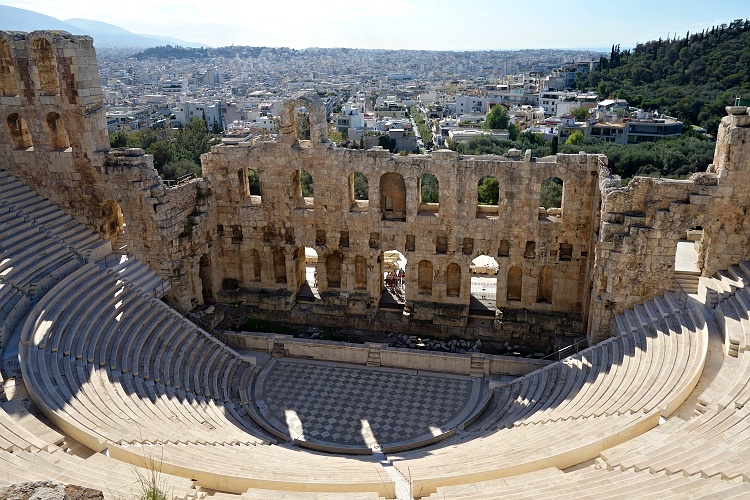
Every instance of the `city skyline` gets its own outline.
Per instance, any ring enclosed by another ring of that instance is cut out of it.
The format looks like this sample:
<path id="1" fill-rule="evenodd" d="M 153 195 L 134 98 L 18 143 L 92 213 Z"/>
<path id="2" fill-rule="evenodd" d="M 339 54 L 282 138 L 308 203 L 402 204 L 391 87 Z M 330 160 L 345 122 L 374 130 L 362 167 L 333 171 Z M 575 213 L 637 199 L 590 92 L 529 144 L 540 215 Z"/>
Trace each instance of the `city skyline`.
<path id="1" fill-rule="evenodd" d="M 554 2 L 538 2 L 531 8 L 524 3 L 486 0 L 474 0 L 459 5 L 453 2 L 417 0 L 381 0 L 374 3 L 329 1 L 316 10 L 297 0 L 277 3 L 249 4 L 209 4 L 195 0 L 168 0 L 158 3 L 133 0 L 113 16 L 111 5 L 91 0 L 72 0 L 58 3 L 41 0 L 4 0 L 5 5 L 31 10 L 61 19 L 82 18 L 110 23 L 136 33 L 174 37 L 215 46 L 232 45 L 306 47 L 340 47 L 377 49 L 454 50 L 514 50 L 524 48 L 608 49 L 614 43 L 626 48 L 654 39 L 678 36 L 737 19 L 750 17 L 750 5 L 740 0 L 733 0 L 710 4 L 693 0 L 679 2 L 660 2 L 632 1 L 625 10 L 604 12 L 600 2 L 586 1 L 564 6 Z"/>

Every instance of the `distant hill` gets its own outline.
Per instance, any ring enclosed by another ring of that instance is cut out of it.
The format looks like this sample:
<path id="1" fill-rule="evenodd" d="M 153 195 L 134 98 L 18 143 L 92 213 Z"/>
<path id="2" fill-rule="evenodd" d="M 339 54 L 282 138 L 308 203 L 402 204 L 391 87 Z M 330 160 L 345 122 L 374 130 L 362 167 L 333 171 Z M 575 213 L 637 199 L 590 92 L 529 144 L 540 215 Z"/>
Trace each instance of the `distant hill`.
<path id="1" fill-rule="evenodd" d="M 687 33 L 684 37 L 665 40 L 661 39 L 640 44 L 631 50 L 620 51 L 619 46 L 613 46 L 610 57 L 600 59 L 600 69 L 588 75 L 583 75 L 577 83 L 578 88 L 594 90 L 603 98 L 614 97 L 627 99 L 631 105 L 672 115 L 688 124 L 704 127 L 712 134 L 716 133 L 720 119 L 725 115 L 724 106 L 733 105 L 736 97 L 750 98 L 750 21 L 739 19 L 727 25 L 714 26 L 696 33 Z"/>
<path id="2" fill-rule="evenodd" d="M 69 19 L 64 21 L 32 11 L 8 6 L 0 5 L 0 30 L 30 31 L 39 30 L 61 30 L 80 35 L 88 35 L 93 38 L 95 47 L 100 48 L 130 48 L 141 49 L 169 44 L 176 44 L 188 47 L 203 47 L 208 45 L 166 37 L 136 34 L 114 25 L 102 22 L 84 19 Z"/>

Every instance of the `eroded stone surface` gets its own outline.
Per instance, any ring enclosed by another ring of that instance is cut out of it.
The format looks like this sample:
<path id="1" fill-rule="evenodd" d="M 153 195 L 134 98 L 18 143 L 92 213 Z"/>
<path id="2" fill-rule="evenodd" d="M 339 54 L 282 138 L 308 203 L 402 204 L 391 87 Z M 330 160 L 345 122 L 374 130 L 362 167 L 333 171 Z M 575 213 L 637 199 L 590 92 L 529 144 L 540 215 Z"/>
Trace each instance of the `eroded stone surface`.
<path id="1" fill-rule="evenodd" d="M 320 103 L 315 94 L 298 94 L 285 105 L 279 143 L 215 147 L 202 158 L 204 177 L 173 186 L 161 181 L 150 157 L 140 150 L 110 151 L 96 59 L 91 39 L 51 30 L 29 33 L 0 31 L 0 168 L 7 169 L 101 235 L 128 245 L 131 251 L 173 280 L 172 297 L 186 309 L 210 301 L 239 302 L 282 317 L 291 308 L 305 279 L 304 247 L 316 249 L 319 298 L 310 313 L 334 322 L 355 319 L 367 325 L 376 316 L 383 286 L 384 251 L 397 250 L 406 256 L 404 321 L 450 332 L 466 329 L 470 300 L 470 260 L 483 254 L 497 261 L 496 316 L 491 330 L 510 332 L 529 312 L 581 314 L 591 341 L 608 336 L 612 315 L 673 287 L 676 245 L 690 229 L 703 228 L 698 264 L 704 276 L 750 256 L 750 136 L 750 117 L 745 110 L 731 107 L 720 125 L 713 166 L 685 181 L 636 178 L 625 188 L 608 170 L 605 156 L 580 154 L 537 159 L 529 155 L 464 157 L 449 151 L 402 157 L 377 148 L 366 151 L 333 148 L 327 141 Z M 539 210 L 540 185 L 548 176 L 564 180 L 562 209 Z M 477 184 L 484 175 L 496 176 L 501 186 L 498 207 L 477 206 Z M 420 202 L 420 178 L 428 172 L 439 180 L 439 204 Z M 306 106 L 311 120 L 311 141 L 296 138 L 296 107 Z M 366 174 L 369 184 L 369 201 L 353 200 L 353 172 Z M 302 198 L 298 177 L 303 168 L 314 178 L 314 198 Z M 260 178 L 261 196 L 250 195 L 247 174 L 251 168 Z"/>

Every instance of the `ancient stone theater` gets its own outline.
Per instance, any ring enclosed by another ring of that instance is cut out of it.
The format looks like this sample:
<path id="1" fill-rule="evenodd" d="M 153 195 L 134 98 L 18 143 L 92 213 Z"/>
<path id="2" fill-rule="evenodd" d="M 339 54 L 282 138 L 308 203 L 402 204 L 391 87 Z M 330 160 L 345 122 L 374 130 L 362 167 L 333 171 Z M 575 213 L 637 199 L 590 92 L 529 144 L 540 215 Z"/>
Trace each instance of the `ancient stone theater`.
<path id="1" fill-rule="evenodd" d="M 725 498 L 750 496 L 750 412 L 750 261 L 750 115 L 746 107 L 728 107 L 719 129 L 713 165 L 686 180 L 635 177 L 626 187 L 610 170 L 605 156 L 583 154 L 535 158 L 529 152 L 511 151 L 505 156 L 463 156 L 448 150 L 424 155 L 394 155 L 383 149 L 340 149 L 328 141 L 324 107 L 315 93 L 300 93 L 285 103 L 277 141 L 213 146 L 202 158 L 202 177 L 164 182 L 142 149 L 111 149 L 92 38 L 54 31 L 0 32 L 0 422 L 0 486 L 44 480 L 95 488 L 112 498 L 139 496 L 144 480 L 177 499 L 620 498 Z M 267 322 L 384 333 L 407 342 L 358 342 L 225 328 L 230 314 Z M 529 358 L 484 352 L 476 342 L 523 345 L 552 355 Z M 540 208 L 541 185 L 552 177 L 563 192 L 560 208 Z M 497 205 L 477 204 L 478 185 L 489 176 L 498 180 Z M 437 179 L 438 203 L 421 200 L 421 184 L 427 173 Z M 298 109 L 309 114 L 310 139 L 297 138 Z M 355 196 L 355 178 L 366 179 L 367 196 Z M 457 349 L 415 349 L 438 341 Z M 310 177 L 315 190 L 303 192 L 303 179 Z"/>

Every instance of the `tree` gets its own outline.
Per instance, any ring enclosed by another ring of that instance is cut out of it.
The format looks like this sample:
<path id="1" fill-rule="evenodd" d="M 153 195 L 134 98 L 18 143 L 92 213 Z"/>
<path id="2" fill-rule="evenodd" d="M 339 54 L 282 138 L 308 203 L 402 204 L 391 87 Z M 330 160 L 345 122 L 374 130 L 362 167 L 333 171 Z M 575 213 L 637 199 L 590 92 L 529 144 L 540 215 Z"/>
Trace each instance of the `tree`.
<path id="1" fill-rule="evenodd" d="M 487 129 L 507 129 L 510 118 L 508 113 L 504 106 L 498 104 L 493 106 L 482 125 L 482 128 Z"/>
<path id="2" fill-rule="evenodd" d="M 499 182 L 496 177 L 486 176 L 480 180 L 478 188 L 478 203 L 484 205 L 497 205 L 499 197 Z"/>
<path id="3" fill-rule="evenodd" d="M 541 188 L 540 205 L 546 209 L 549 208 L 560 208 L 562 205 L 562 189 L 563 187 L 562 182 L 559 178 L 553 177 L 543 181 Z"/>
<path id="4" fill-rule="evenodd" d="M 217 135 L 221 134 L 221 129 L 216 120 L 214 119 L 211 133 L 215 135 Z"/>
<path id="5" fill-rule="evenodd" d="M 307 171 L 303 169 L 300 175 L 300 184 L 303 197 L 314 197 L 313 181 L 312 177 Z"/>
<path id="6" fill-rule="evenodd" d="M 513 141 L 517 140 L 520 133 L 520 129 L 518 125 L 514 124 L 511 124 L 508 126 L 509 138 L 512 142 Z"/>
<path id="7" fill-rule="evenodd" d="M 584 106 L 580 106 L 572 109 L 569 113 L 575 117 L 577 121 L 582 122 L 587 121 L 590 115 L 589 109 Z"/>
<path id="8" fill-rule="evenodd" d="M 355 170 L 354 177 L 354 200 L 369 200 L 369 193 L 368 180 L 366 176 L 361 172 Z"/>
<path id="9" fill-rule="evenodd" d="M 579 130 L 577 130 L 570 134 L 570 135 L 564 144 L 578 145 L 582 144 L 585 138 L 584 133 Z"/>
<path id="10" fill-rule="evenodd" d="M 200 156 L 210 150 L 210 144 L 208 131 L 205 122 L 199 118 L 193 117 L 185 125 L 182 130 L 178 132 L 175 145 L 175 153 L 174 155 L 176 159 L 188 159 L 194 162 L 195 164 L 200 165 Z"/>
<path id="11" fill-rule="evenodd" d="M 555 156 L 558 152 L 559 144 L 559 137 L 555 135 L 552 139 L 552 143 L 551 144 L 552 150 L 551 154 Z"/>
<path id="12" fill-rule="evenodd" d="M 113 148 L 124 148 L 128 146 L 128 139 L 129 135 L 126 131 L 118 130 L 111 134 L 110 135 L 110 146 Z"/>

